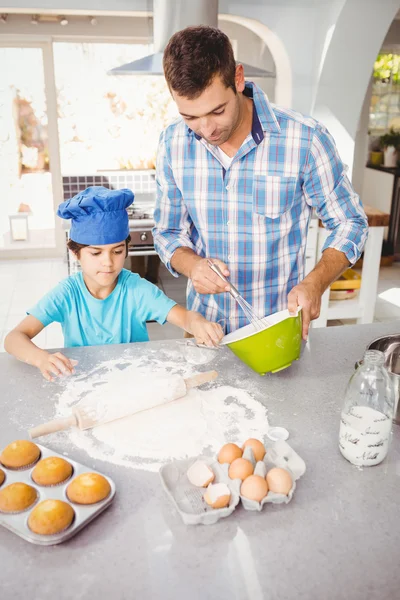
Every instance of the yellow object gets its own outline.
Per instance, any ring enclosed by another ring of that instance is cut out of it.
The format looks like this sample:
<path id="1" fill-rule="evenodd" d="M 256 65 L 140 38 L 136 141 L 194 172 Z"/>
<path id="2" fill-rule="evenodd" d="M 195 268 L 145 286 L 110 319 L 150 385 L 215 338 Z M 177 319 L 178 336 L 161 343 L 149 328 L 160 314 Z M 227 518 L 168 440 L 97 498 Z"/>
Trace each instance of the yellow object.
<path id="1" fill-rule="evenodd" d="M 351 269 L 347 269 L 338 280 L 331 284 L 330 289 L 333 290 L 351 290 L 360 289 L 361 285 L 361 275 Z"/>
<path id="2" fill-rule="evenodd" d="M 381 152 L 371 152 L 370 158 L 372 166 L 373 165 L 378 166 L 382 164 L 383 162 L 383 153 Z"/>

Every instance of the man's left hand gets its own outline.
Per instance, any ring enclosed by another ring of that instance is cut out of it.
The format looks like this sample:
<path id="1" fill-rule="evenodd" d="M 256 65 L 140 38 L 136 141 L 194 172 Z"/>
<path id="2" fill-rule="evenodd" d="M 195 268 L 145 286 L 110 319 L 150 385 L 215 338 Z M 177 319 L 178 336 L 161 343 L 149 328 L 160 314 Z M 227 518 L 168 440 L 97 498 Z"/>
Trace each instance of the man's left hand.
<path id="1" fill-rule="evenodd" d="M 288 309 L 291 314 L 296 314 L 298 306 L 302 306 L 302 338 L 306 341 L 308 337 L 309 328 L 311 320 L 318 318 L 320 313 L 321 300 L 322 292 L 320 283 L 315 282 L 311 279 L 307 281 L 306 279 L 294 287 L 288 295 Z"/>

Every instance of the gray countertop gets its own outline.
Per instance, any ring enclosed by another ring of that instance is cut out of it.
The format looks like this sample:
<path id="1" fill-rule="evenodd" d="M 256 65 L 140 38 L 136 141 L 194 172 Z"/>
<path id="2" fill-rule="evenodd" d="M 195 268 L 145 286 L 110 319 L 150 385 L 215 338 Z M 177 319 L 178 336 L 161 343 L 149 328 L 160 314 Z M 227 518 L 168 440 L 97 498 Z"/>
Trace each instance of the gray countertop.
<path id="1" fill-rule="evenodd" d="M 80 448 L 71 452 L 71 457 L 114 478 L 118 491 L 113 506 L 67 543 L 51 547 L 33 546 L 0 526 L 0 599 L 26 600 L 110 598 L 117 600 L 146 599 L 279 600 L 392 600 L 400 598 L 400 427 L 393 426 L 393 439 L 387 460 L 377 467 L 356 469 L 339 454 L 337 443 L 340 413 L 345 385 L 368 342 L 379 336 L 400 331 L 400 322 L 312 330 L 309 348 L 305 348 L 301 360 L 286 371 L 262 378 L 247 369 L 226 349 L 219 354 L 215 367 L 220 371 L 220 383 L 228 382 L 233 369 L 242 374 L 243 389 L 251 382 L 251 390 L 262 403 L 268 390 L 268 414 L 270 425 L 284 425 L 291 433 L 289 441 L 306 463 L 307 471 L 298 484 L 294 498 L 289 505 L 269 506 L 261 513 L 250 513 L 240 508 L 230 517 L 212 526 L 185 526 L 160 485 L 158 474 L 135 470 L 91 459 Z M 0 447 L 25 435 L 38 413 L 50 419 L 54 414 L 53 396 L 59 392 L 58 384 L 47 384 L 37 371 L 3 354 L 0 358 Z M 117 357 L 127 345 L 65 350 L 80 360 L 81 368 L 93 366 L 96 361 Z M 49 446 L 55 451 L 63 452 L 62 442 L 56 436 Z M 150 342 L 151 349 L 164 348 L 176 342 Z M 143 344 L 129 346 L 132 354 L 143 351 Z"/>

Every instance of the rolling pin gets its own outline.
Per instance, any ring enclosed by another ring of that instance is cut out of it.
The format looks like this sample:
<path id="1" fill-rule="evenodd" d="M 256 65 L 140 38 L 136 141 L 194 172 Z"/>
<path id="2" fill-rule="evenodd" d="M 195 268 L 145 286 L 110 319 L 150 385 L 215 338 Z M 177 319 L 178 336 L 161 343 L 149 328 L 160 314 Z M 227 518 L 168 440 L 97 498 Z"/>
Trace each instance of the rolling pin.
<path id="1" fill-rule="evenodd" d="M 101 388 L 91 395 L 86 397 L 72 409 L 72 414 L 68 417 L 51 421 L 30 429 L 29 434 L 32 439 L 74 427 L 84 430 L 163 405 L 184 397 L 189 390 L 216 379 L 218 374 L 215 370 L 197 374 L 186 379 L 179 375 L 152 375 L 150 382 L 148 376 L 135 377 L 132 381 L 132 397 L 127 397 L 126 393 L 119 395 L 117 389 L 114 397 L 104 398 L 104 394 L 101 394 Z"/>

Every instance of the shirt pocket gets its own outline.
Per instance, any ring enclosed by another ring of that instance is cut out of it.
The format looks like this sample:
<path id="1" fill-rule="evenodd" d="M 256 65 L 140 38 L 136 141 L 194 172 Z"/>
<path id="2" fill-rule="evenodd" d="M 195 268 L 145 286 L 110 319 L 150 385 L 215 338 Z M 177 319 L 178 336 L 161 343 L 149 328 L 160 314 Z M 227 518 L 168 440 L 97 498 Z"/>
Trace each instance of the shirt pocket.
<path id="1" fill-rule="evenodd" d="M 297 177 L 287 177 L 264 175 L 255 175 L 253 181 L 253 211 L 258 214 L 270 219 L 277 219 L 290 209 L 294 202 L 296 191 Z"/>

